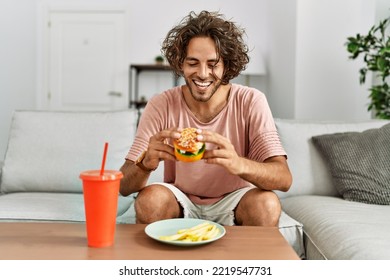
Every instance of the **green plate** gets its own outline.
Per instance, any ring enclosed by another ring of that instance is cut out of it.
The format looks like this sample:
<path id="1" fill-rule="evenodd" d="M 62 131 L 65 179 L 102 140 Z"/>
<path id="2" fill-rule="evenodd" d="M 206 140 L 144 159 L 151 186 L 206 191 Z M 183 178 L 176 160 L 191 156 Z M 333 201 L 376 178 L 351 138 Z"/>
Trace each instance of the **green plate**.
<path id="1" fill-rule="evenodd" d="M 181 218 L 175 219 L 170 219 L 158 221 L 150 224 L 145 228 L 145 233 L 150 237 L 160 242 L 178 246 L 195 246 L 207 244 L 215 241 L 219 239 L 225 235 L 226 231 L 224 227 L 217 223 L 201 219 Z M 217 236 L 209 240 L 205 240 L 193 242 L 171 241 L 161 240 L 159 236 L 166 236 L 176 234 L 178 230 L 183 229 L 189 228 L 205 222 L 207 222 L 213 225 L 215 225 L 219 228 L 220 232 Z"/>

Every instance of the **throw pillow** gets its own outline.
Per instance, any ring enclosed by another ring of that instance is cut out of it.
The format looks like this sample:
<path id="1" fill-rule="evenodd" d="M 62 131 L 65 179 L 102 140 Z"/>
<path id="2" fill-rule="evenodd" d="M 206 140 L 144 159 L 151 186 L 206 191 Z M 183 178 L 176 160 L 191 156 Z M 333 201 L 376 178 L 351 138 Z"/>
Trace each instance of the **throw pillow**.
<path id="1" fill-rule="evenodd" d="M 371 204 L 390 205 L 390 124 L 386 124 L 380 128 L 366 130 L 362 132 L 351 132 L 339 133 L 316 136 L 311 138 L 315 146 L 323 156 L 329 167 L 335 187 L 346 200 L 361 202 Z"/>

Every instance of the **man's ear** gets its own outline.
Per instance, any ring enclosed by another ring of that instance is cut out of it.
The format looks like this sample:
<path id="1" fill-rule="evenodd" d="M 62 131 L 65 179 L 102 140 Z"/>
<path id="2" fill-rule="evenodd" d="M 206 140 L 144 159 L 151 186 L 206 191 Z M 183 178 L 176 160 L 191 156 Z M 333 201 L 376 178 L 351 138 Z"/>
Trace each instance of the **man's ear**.
<path id="1" fill-rule="evenodd" d="M 178 63 L 180 64 L 178 65 L 179 67 L 179 71 L 180 75 L 183 75 L 183 62 L 182 61 Z"/>

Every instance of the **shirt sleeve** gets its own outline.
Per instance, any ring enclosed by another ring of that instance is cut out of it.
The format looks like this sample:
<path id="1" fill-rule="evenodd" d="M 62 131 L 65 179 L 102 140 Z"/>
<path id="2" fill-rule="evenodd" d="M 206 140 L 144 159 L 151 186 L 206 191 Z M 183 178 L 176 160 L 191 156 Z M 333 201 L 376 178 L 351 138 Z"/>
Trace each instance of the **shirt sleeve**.
<path id="1" fill-rule="evenodd" d="M 268 158 L 275 156 L 287 156 L 285 151 L 281 143 L 271 111 L 267 101 L 266 96 L 260 92 L 254 95 L 249 107 L 250 128 L 249 129 L 249 149 L 248 158 L 261 162 L 262 162 Z"/>
<path id="2" fill-rule="evenodd" d="M 164 118 L 163 117 L 166 111 L 167 105 L 164 95 L 160 94 L 153 97 L 149 100 L 141 115 L 134 141 L 126 157 L 127 160 L 135 161 L 143 151 L 147 149 L 150 137 L 154 135 L 163 129 Z"/>

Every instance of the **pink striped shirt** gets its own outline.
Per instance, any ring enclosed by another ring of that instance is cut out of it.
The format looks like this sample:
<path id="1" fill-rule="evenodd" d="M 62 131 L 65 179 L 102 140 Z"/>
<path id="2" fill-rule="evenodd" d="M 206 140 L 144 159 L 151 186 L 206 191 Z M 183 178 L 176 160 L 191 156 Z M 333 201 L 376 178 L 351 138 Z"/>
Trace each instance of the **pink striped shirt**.
<path id="1" fill-rule="evenodd" d="M 173 88 L 151 98 L 147 104 L 141 118 L 135 139 L 126 159 L 135 161 L 142 151 L 146 150 L 151 136 L 162 130 L 173 127 L 194 127 L 206 130 L 212 130 L 230 139 L 239 156 L 260 162 L 270 157 L 280 155 L 286 155 L 279 138 L 269 106 L 264 94 L 256 89 L 232 83 L 228 103 L 223 109 L 212 121 L 205 123 L 199 121 L 190 110 L 184 100 L 180 86 Z M 164 161 L 164 182 L 173 184 L 186 194 L 195 204 L 212 204 L 219 200 L 229 193 L 249 185 L 250 183 L 226 171 L 223 167 L 206 163 L 202 160 L 192 163 Z M 206 149 L 213 149 L 212 144 L 206 142 Z"/>

